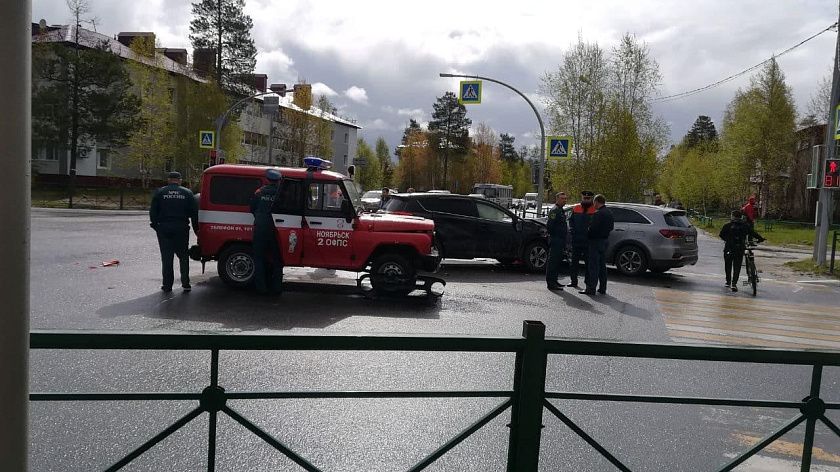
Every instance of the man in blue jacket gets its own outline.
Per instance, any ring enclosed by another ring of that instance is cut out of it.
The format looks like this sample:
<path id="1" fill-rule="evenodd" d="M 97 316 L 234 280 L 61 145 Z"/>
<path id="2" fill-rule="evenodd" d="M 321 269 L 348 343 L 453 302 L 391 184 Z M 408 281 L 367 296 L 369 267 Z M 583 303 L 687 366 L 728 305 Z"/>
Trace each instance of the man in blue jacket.
<path id="1" fill-rule="evenodd" d="M 549 255 L 546 267 L 546 279 L 548 290 L 563 290 L 562 285 L 558 283 L 558 278 L 559 266 L 566 246 L 567 226 L 566 216 L 563 206 L 565 205 L 567 197 L 563 191 L 556 194 L 556 206 L 549 211 L 547 222 L 547 230 L 549 234 Z"/>
<path id="2" fill-rule="evenodd" d="M 589 240 L 586 285 L 586 289 L 578 293 L 592 295 L 597 293 L 606 294 L 607 279 L 606 258 L 606 251 L 609 235 L 614 227 L 614 221 L 612 213 L 606 206 L 606 201 L 603 195 L 599 194 L 594 197 L 595 214 L 592 216 L 587 234 Z"/>
<path id="3" fill-rule="evenodd" d="M 151 222 L 150 226 L 156 231 L 161 255 L 163 280 L 161 290 L 165 292 L 171 292 L 174 281 L 173 261 L 176 254 L 179 260 L 181 283 L 184 292 L 191 291 L 189 272 L 188 242 L 189 238 L 190 220 L 194 231 L 198 233 L 197 206 L 194 195 L 189 189 L 181 186 L 182 181 L 180 172 L 169 172 L 167 180 L 167 185 L 158 189 L 153 196 L 149 212 Z"/>

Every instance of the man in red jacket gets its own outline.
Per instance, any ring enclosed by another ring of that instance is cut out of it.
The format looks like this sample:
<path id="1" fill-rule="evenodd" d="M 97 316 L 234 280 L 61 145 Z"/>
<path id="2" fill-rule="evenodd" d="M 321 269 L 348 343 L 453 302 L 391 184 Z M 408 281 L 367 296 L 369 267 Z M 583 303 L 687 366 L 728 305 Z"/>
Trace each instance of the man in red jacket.
<path id="1" fill-rule="evenodd" d="M 754 196 L 750 196 L 746 205 L 741 210 L 747 221 L 751 227 L 754 227 L 754 223 L 756 211 L 755 203 L 757 198 Z"/>

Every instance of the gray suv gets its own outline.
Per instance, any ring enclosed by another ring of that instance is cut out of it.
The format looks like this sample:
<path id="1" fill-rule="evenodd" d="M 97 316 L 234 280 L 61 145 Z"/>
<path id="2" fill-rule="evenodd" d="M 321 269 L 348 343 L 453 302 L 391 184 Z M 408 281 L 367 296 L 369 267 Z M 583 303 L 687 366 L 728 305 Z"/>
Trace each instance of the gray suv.
<path id="1" fill-rule="evenodd" d="M 608 202 L 606 207 L 612 211 L 614 218 L 614 230 L 610 235 L 607 250 L 607 261 L 614 264 L 621 274 L 634 276 L 644 274 L 648 269 L 652 272 L 661 273 L 673 268 L 696 264 L 698 257 L 697 232 L 688 219 L 684 210 L 641 204 Z M 567 216 L 571 216 L 573 204 L 565 207 Z"/>

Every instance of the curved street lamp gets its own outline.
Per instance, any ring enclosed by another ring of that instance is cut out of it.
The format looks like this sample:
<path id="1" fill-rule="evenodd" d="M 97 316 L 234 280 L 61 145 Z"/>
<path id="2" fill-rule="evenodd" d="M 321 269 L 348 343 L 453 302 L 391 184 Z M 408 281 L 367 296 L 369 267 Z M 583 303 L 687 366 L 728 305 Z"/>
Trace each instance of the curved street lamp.
<path id="1" fill-rule="evenodd" d="M 521 96 L 530 105 L 536 116 L 539 123 L 541 133 L 540 150 L 540 160 L 538 184 L 537 214 L 540 215 L 543 201 L 544 184 L 543 180 L 544 176 L 545 154 L 545 134 L 544 125 L 540 115 L 533 103 L 521 92 L 515 88 L 505 83 L 495 79 L 474 75 L 468 75 L 444 73 L 439 73 L 440 77 L 449 78 L 465 78 L 486 80 L 492 82 L 502 85 L 512 90 Z"/>
<path id="2" fill-rule="evenodd" d="M 259 93 L 246 97 L 240 100 L 233 105 L 226 111 L 218 116 L 214 121 L 214 125 L 216 126 L 216 137 L 215 150 L 218 151 L 220 150 L 221 133 L 223 129 L 229 121 L 228 116 L 230 112 L 246 101 L 262 96 L 271 94 L 275 94 L 281 97 L 285 97 L 286 93 L 293 93 L 299 89 L 300 84 L 295 84 L 292 90 L 288 90 L 286 84 L 271 84 L 269 87 L 269 91 Z M 273 131 L 273 123 L 270 123 L 270 128 L 269 129 Z M 271 150 L 271 142 L 269 142 L 269 150 Z"/>

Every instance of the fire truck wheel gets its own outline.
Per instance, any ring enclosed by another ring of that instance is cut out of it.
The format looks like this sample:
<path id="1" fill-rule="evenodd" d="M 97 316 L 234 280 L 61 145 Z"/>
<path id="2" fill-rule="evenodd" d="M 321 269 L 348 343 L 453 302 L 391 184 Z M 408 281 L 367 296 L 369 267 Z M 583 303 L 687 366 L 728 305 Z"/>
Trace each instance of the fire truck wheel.
<path id="1" fill-rule="evenodd" d="M 254 265 L 252 250 L 250 246 L 242 244 L 238 244 L 230 246 L 223 251 L 219 257 L 217 269 L 222 281 L 227 285 L 234 288 L 244 288 L 250 285 L 253 281 Z"/>
<path id="2" fill-rule="evenodd" d="M 371 273 L 378 274 L 384 276 L 384 280 L 378 281 L 373 277 L 373 287 L 377 292 L 391 294 L 406 295 L 412 291 L 412 288 L 398 287 L 394 285 L 403 285 L 402 281 L 413 286 L 415 282 L 416 271 L 409 261 L 404 256 L 397 254 L 385 254 L 380 256 L 373 262 Z"/>

